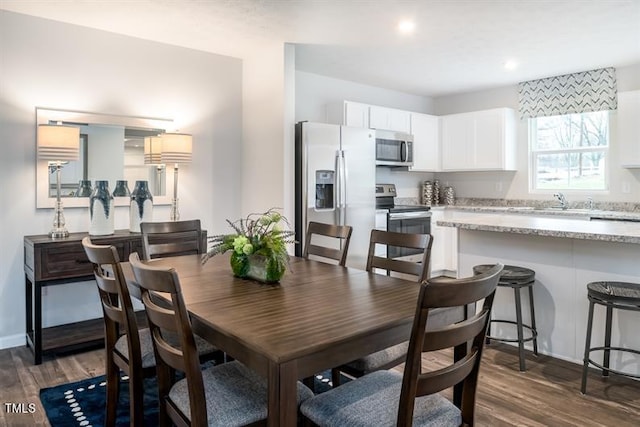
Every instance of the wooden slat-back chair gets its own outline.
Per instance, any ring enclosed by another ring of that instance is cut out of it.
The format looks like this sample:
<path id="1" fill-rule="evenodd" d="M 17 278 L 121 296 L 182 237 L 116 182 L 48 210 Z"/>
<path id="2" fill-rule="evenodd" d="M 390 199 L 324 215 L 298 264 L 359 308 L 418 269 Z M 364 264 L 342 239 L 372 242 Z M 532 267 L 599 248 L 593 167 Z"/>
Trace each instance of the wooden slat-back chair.
<path id="1" fill-rule="evenodd" d="M 94 245 L 88 236 L 81 241 L 89 260 L 92 264 L 103 311 L 105 331 L 106 373 L 106 411 L 105 426 L 114 426 L 119 397 L 120 369 L 129 376 L 129 394 L 130 418 L 133 425 L 144 425 L 143 402 L 143 378 L 155 376 L 155 363 L 153 359 L 153 348 L 150 341 L 148 329 L 139 330 L 129 291 L 122 270 L 116 248 L 112 246 Z M 141 345 L 141 336 L 143 341 L 147 345 Z"/>
<path id="2" fill-rule="evenodd" d="M 147 260 L 155 258 L 179 255 L 194 254 L 203 254 L 206 250 L 206 242 L 202 237 L 202 233 L 200 220 L 189 220 L 185 221 L 151 222 L 144 222 L 140 224 L 143 241 L 143 259 Z"/>
<path id="3" fill-rule="evenodd" d="M 303 257 L 308 259 L 310 255 L 330 259 L 337 261 L 339 266 L 345 266 L 350 240 L 353 228 L 347 225 L 343 226 L 313 222 L 309 222 L 305 242 Z M 319 245 L 313 242 L 313 236 L 324 236 L 336 239 L 340 239 L 340 249 L 331 248 Z"/>
<path id="4" fill-rule="evenodd" d="M 158 382 L 160 401 L 160 426 L 167 426 L 173 423 L 178 426 L 191 426 L 264 425 L 268 409 L 266 380 L 239 362 L 233 361 L 201 370 L 196 349 L 190 318 L 183 299 L 178 275 L 175 270 L 147 265 L 140 261 L 137 253 L 132 253 L 129 260 L 137 282 L 141 288 L 142 300 L 146 310 L 157 360 Z M 312 392 L 299 383 L 298 397 L 301 401 L 311 396 Z M 179 334 L 179 346 L 165 338 L 165 333 Z M 185 373 L 185 378 L 175 383 L 175 370 Z M 164 293 L 167 297 L 159 300 L 158 293 Z M 209 412 L 214 419 L 208 419 Z"/>
<path id="5" fill-rule="evenodd" d="M 395 272 L 413 276 L 419 282 L 423 282 L 428 278 L 432 239 L 431 235 L 425 234 L 419 234 L 401 233 L 377 230 L 372 230 L 366 266 L 366 270 L 372 272 L 375 268 L 386 270 L 388 274 Z M 371 372 L 382 369 L 388 369 L 403 362 L 408 348 L 408 342 L 404 342 L 343 365 L 332 369 L 332 384 L 337 387 L 340 383 L 340 371 L 355 377 L 359 377 Z M 375 244 L 380 244 L 422 250 L 420 262 L 386 258 L 375 255 Z M 450 315 L 443 310 L 440 316 Z"/>
<path id="6" fill-rule="evenodd" d="M 480 275 L 446 282 L 426 283 L 421 286 L 411 333 L 409 348 L 403 373 L 385 370 L 372 373 L 321 394 L 303 403 L 301 410 L 307 421 L 314 425 L 387 426 L 454 425 L 473 426 L 475 419 L 475 406 L 480 364 L 496 288 L 504 265 L 496 264 L 492 269 Z M 466 320 L 435 328 L 429 327 L 431 310 L 475 304 L 482 301 L 482 309 Z M 424 353 L 445 349 L 453 349 L 452 363 L 446 366 L 423 370 Z M 438 394 L 441 391 L 453 387 L 453 402 Z"/>

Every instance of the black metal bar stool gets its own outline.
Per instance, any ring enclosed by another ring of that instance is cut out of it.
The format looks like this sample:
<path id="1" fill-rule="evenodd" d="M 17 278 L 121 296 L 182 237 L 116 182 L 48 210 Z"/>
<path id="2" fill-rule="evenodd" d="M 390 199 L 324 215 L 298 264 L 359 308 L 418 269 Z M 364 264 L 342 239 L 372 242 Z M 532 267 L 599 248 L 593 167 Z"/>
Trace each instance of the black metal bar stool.
<path id="1" fill-rule="evenodd" d="M 519 370 L 523 372 L 526 370 L 525 363 L 524 343 L 528 341 L 533 341 L 533 351 L 534 355 L 538 355 L 537 342 L 537 332 L 535 320 L 535 315 L 533 293 L 533 285 L 535 282 L 535 271 L 522 267 L 509 265 L 505 265 L 498 284 L 499 287 L 509 287 L 514 289 L 516 320 L 496 319 L 491 320 L 487 337 L 487 344 L 491 339 L 504 342 L 517 342 L 519 354 Z M 496 337 L 491 335 L 491 323 L 506 323 L 516 325 L 517 335 L 515 339 L 510 338 Z M 531 325 L 527 325 L 523 323 L 522 316 L 521 289 L 526 287 L 529 291 L 529 303 L 530 309 Z M 494 265 L 477 265 L 473 267 L 474 275 L 480 274 L 490 269 Z M 525 327 L 529 332 L 530 336 L 524 338 L 524 331 Z"/>
<path id="2" fill-rule="evenodd" d="M 588 326 L 587 327 L 582 378 L 581 393 L 586 394 L 587 374 L 589 363 L 601 369 L 603 377 L 608 377 L 610 372 L 620 375 L 635 378 L 640 378 L 638 375 L 610 369 L 610 351 L 619 351 L 640 354 L 640 350 L 611 346 L 611 333 L 613 313 L 613 309 L 640 311 L 640 284 L 624 282 L 612 282 L 600 281 L 587 284 L 589 304 Z M 593 322 L 594 308 L 596 304 L 604 305 L 606 309 L 605 339 L 604 346 L 590 347 Z M 589 358 L 592 351 L 604 351 L 603 362 L 601 365 Z"/>

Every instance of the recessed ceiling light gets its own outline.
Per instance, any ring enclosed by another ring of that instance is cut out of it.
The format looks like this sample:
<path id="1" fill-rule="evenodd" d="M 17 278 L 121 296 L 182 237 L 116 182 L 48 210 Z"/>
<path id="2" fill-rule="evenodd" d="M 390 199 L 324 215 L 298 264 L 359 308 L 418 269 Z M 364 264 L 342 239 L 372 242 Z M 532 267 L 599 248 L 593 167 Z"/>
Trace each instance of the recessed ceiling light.
<path id="1" fill-rule="evenodd" d="M 407 34 L 412 33 L 415 29 L 415 24 L 413 21 L 407 20 L 402 20 L 398 25 L 398 30 L 400 33 Z"/>
<path id="2" fill-rule="evenodd" d="M 504 68 L 509 71 L 515 70 L 518 66 L 519 65 L 517 61 L 513 60 L 508 60 L 504 62 Z"/>

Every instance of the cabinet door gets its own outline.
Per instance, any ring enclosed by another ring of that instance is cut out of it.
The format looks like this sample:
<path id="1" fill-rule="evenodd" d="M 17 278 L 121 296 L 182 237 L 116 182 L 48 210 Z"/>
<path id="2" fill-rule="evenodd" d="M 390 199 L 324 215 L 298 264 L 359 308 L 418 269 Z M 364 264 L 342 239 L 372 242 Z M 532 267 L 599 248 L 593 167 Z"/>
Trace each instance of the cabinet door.
<path id="1" fill-rule="evenodd" d="M 436 222 L 444 217 L 442 210 L 432 209 L 431 228 L 431 234 L 433 238 L 431 253 L 430 264 L 431 272 L 429 277 L 435 277 L 443 275 L 445 269 L 446 269 L 445 265 L 446 247 L 445 241 L 446 237 L 445 228 L 437 225 Z"/>
<path id="2" fill-rule="evenodd" d="M 358 103 L 352 102 L 345 102 L 344 107 L 344 124 L 348 126 L 365 128 L 369 128 L 369 105 L 365 104 Z"/>
<path id="3" fill-rule="evenodd" d="M 369 123 L 371 128 L 395 131 L 409 133 L 411 129 L 410 124 L 410 112 L 401 110 L 375 106 L 370 106 L 369 111 Z"/>
<path id="4" fill-rule="evenodd" d="M 620 162 L 623 167 L 632 168 L 640 168 L 640 90 L 632 91 L 618 93 L 617 128 L 617 142 L 620 152 Z"/>
<path id="5" fill-rule="evenodd" d="M 439 133 L 440 135 L 439 122 L 439 117 L 423 114 L 411 113 L 411 132 L 415 141 L 413 145 L 414 165 L 408 170 L 413 171 L 428 171 L 432 172 L 441 170 Z"/>
<path id="6" fill-rule="evenodd" d="M 442 143 L 441 147 L 442 153 L 442 170 L 467 170 L 471 169 L 471 157 L 473 150 L 474 128 L 473 113 L 465 113 L 443 116 L 441 118 L 441 123 Z"/>
<path id="7" fill-rule="evenodd" d="M 489 110 L 485 111 L 480 111 L 475 114 L 475 131 L 473 147 L 473 152 L 474 158 L 472 163 L 474 169 L 500 169 L 504 159 L 503 147 L 504 133 L 504 120 L 503 115 L 500 110 Z"/>

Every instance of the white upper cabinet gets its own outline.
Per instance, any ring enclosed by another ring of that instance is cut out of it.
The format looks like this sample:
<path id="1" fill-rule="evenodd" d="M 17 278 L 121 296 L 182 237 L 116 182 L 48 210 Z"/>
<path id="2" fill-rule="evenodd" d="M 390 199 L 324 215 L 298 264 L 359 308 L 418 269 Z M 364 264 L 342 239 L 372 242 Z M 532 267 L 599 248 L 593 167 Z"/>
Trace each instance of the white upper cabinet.
<path id="1" fill-rule="evenodd" d="M 411 133 L 414 139 L 413 146 L 413 166 L 408 169 L 411 171 L 419 171 L 436 172 L 441 170 L 440 145 L 439 137 L 440 133 L 439 117 L 420 113 L 411 113 Z"/>
<path id="2" fill-rule="evenodd" d="M 441 129 L 442 171 L 452 171 L 505 170 L 516 170 L 516 114 L 514 110 L 506 108 L 500 108 L 467 113 L 441 116 Z"/>
<path id="3" fill-rule="evenodd" d="M 329 105 L 327 114 L 329 123 L 362 128 L 370 128 L 369 123 L 369 105 L 356 102 L 346 101 Z"/>
<path id="4" fill-rule="evenodd" d="M 401 132 L 410 133 L 411 129 L 411 113 L 407 111 L 375 106 L 369 106 L 369 127 L 376 129 L 380 129 Z"/>
<path id="5" fill-rule="evenodd" d="M 618 93 L 617 127 L 617 136 L 616 141 L 619 147 L 621 167 L 630 168 L 640 168 L 640 90 L 635 91 L 621 92 Z"/>

